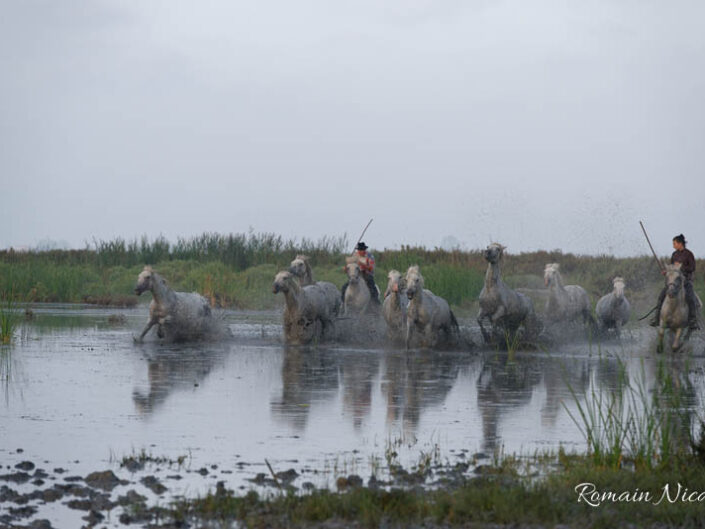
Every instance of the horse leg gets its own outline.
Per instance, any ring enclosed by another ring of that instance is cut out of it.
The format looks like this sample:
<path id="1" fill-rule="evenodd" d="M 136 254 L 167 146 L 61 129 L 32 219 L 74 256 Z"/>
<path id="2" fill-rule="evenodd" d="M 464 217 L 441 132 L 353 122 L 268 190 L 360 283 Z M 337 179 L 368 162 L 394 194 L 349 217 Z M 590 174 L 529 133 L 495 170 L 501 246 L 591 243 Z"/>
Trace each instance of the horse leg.
<path id="1" fill-rule="evenodd" d="M 157 322 L 155 319 L 150 318 L 147 323 L 139 338 L 135 339 L 136 342 L 142 342 L 144 337 L 148 332 Z"/>
<path id="2" fill-rule="evenodd" d="M 679 350 L 681 346 L 680 337 L 682 333 L 682 328 L 679 327 L 675 332 L 675 335 L 671 347 L 673 352 L 675 352 Z"/>
<path id="3" fill-rule="evenodd" d="M 665 327 L 663 326 L 663 322 L 661 322 L 658 331 L 657 353 L 663 353 L 664 346 L 663 342 L 664 342 Z"/>
<path id="4" fill-rule="evenodd" d="M 483 320 L 489 316 L 483 312 L 481 310 L 479 315 L 478 316 L 477 321 L 479 325 L 483 339 L 486 345 L 490 343 L 490 336 L 483 326 Z"/>
<path id="5" fill-rule="evenodd" d="M 432 324 L 429 321 L 424 328 L 424 345 L 427 347 L 433 348 L 436 344 L 435 336 L 433 332 Z"/>

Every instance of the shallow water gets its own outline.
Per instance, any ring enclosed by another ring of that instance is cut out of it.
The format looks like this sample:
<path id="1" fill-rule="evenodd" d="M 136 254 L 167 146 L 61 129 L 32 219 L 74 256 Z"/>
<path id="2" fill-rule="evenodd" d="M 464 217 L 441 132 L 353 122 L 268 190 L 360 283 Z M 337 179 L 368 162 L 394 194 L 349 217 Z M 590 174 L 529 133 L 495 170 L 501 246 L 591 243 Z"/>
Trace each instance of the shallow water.
<path id="1" fill-rule="evenodd" d="M 6 473 L 14 472 L 14 464 L 28 460 L 50 473 L 49 481 L 62 482 L 65 476 L 84 476 L 96 470 L 110 470 L 133 483 L 115 489 L 114 496 L 131 489 L 153 496 L 137 483 L 142 475 L 156 475 L 169 489 L 160 502 L 182 495 L 192 497 L 206 492 L 222 480 L 228 488 L 263 490 L 250 480 L 260 473 L 270 476 L 265 459 L 276 473 L 293 468 L 299 475 L 293 485 L 335 486 L 336 477 L 357 474 L 366 480 L 372 473 L 382 473 L 392 460 L 409 468 L 428 456 L 439 462 L 480 461 L 498 451 L 528 455 L 564 447 L 569 451 L 585 452 L 586 443 L 567 411 L 578 412 L 571 388 L 578 396 L 593 388 L 599 392 L 611 392 L 619 383 L 620 361 L 633 377 L 643 373 L 647 382 L 653 380 L 661 357 L 671 369 L 684 372 L 695 388 L 684 405 L 695 410 L 702 409 L 704 355 L 702 343 L 694 341 L 679 355 L 660 357 L 654 353 L 654 331 L 646 327 L 632 331 L 622 342 L 591 343 L 585 340 L 541 351 L 508 353 L 489 350 L 437 352 L 336 345 L 289 349 L 281 343 L 278 313 L 223 313 L 235 337 L 227 342 L 188 344 L 132 343 L 146 319 L 146 308 L 121 310 L 59 305 L 34 308 L 35 319 L 22 325 L 12 346 L 3 349 L 0 413 L 0 456 Z M 47 518 L 58 528 L 80 523 L 83 514 L 59 502 L 39 506 L 36 518 Z M 183 459 L 183 464 L 153 463 L 135 475 L 119 465 L 124 457 L 144 452 L 154 458 Z M 101 525 L 120 527 L 117 515 Z M 33 489 L 31 483 L 14 487 L 21 492 Z M 124 316 L 114 325 L 107 320 L 114 315 Z M 67 470 L 62 474 L 52 473 L 57 467 Z"/>

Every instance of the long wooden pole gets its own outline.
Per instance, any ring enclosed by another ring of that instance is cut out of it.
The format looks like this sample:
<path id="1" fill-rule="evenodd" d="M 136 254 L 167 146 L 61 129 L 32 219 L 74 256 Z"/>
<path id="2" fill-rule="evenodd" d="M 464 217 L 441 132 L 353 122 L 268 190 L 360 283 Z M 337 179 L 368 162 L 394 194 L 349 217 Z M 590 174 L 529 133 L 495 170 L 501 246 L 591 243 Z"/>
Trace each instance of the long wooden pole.
<path id="1" fill-rule="evenodd" d="M 361 241 L 368 228 L 372 222 L 373 220 L 373 218 L 371 218 L 363 230 L 360 236 L 357 241 L 356 245 L 355 246 Z M 355 249 L 353 249 L 353 254 L 355 251 Z"/>
<path id="2" fill-rule="evenodd" d="M 652 253 L 658 265 L 660 270 L 665 273 L 665 268 L 657 256 L 651 243 L 644 226 L 641 220 L 639 223 Z"/>

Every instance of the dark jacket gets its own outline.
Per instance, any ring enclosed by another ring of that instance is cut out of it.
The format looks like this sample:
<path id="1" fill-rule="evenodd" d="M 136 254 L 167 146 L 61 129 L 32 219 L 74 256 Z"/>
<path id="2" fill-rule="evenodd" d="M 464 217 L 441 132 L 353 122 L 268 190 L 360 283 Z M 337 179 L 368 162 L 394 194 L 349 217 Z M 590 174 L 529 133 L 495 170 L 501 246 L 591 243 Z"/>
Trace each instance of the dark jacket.
<path id="1" fill-rule="evenodd" d="M 671 257 L 671 264 L 681 263 L 681 270 L 687 281 L 692 281 L 694 276 L 695 268 L 695 258 L 692 252 L 688 249 L 684 249 L 679 251 L 674 251 Z"/>

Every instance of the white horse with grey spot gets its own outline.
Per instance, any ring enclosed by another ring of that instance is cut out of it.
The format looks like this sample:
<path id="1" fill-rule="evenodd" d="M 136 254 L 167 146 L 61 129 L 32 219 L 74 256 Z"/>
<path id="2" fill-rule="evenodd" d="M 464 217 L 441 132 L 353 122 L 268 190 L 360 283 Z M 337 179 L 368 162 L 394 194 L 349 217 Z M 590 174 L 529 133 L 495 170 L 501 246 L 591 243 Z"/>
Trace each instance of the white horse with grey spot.
<path id="1" fill-rule="evenodd" d="M 484 252 L 484 257 L 488 262 L 484 285 L 479 297 L 480 310 L 477 319 L 485 343 L 490 343 L 494 340 L 492 335 L 500 331 L 509 335 L 506 339 L 513 339 L 519 327 L 523 324 L 528 338 L 533 338 L 537 334 L 539 325 L 535 314 L 533 302 L 528 296 L 510 289 L 501 279 L 501 268 L 505 247 L 498 243 L 491 243 Z M 483 320 L 488 320 L 491 326 L 492 334 L 483 325 Z"/>
<path id="2" fill-rule="evenodd" d="M 685 277 L 681 271 L 681 263 L 666 266 L 666 274 L 665 278 L 667 290 L 667 294 L 660 309 L 660 321 L 658 329 L 657 353 L 661 353 L 664 349 L 664 339 L 666 330 L 670 330 L 674 336 L 670 345 L 673 352 L 678 351 L 690 334 L 688 320 L 689 313 L 688 306 L 685 296 Z M 701 320 L 701 312 L 702 302 L 696 294 L 696 301 L 698 308 L 698 319 Z M 682 341 L 683 330 L 687 331 Z"/>
<path id="3" fill-rule="evenodd" d="M 281 271 L 275 277 L 271 290 L 276 294 L 280 292 L 284 294 L 286 304 L 283 316 L 285 342 L 292 344 L 304 344 L 324 338 L 327 332 L 334 330 L 334 321 L 340 310 L 340 297 L 336 289 L 334 298 L 330 296 L 326 288 L 318 284 L 309 285 L 302 287 L 297 279 L 288 271 Z"/>
<path id="4" fill-rule="evenodd" d="M 628 322 L 631 312 L 631 307 L 629 302 L 624 293 L 625 289 L 625 283 L 622 277 L 617 276 L 613 280 L 613 291 L 603 296 L 598 300 L 595 310 L 597 317 L 598 331 L 603 332 L 613 328 L 618 338 L 621 333 L 621 328 Z"/>
<path id="5" fill-rule="evenodd" d="M 407 312 L 409 301 L 406 293 L 405 280 L 401 273 L 396 270 L 391 270 L 388 274 L 388 282 L 382 306 L 382 311 L 384 319 L 387 325 L 387 336 L 393 342 L 399 342 L 404 340 L 406 329 Z"/>
<path id="6" fill-rule="evenodd" d="M 222 333 L 223 328 L 218 329 L 217 323 L 212 316 L 211 308 L 206 298 L 197 293 L 176 292 L 169 287 L 167 281 L 150 266 L 145 266 L 143 270 L 139 275 L 134 291 L 138 296 L 147 291 L 151 291 L 153 298 L 150 304 L 148 321 L 140 336 L 134 340 L 141 342 L 152 327 L 156 325 L 158 337 L 170 341 L 183 341 L 200 339 L 217 330 Z"/>
<path id="7" fill-rule="evenodd" d="M 450 308 L 448 302 L 424 287 L 424 279 L 418 266 L 414 265 L 408 269 L 405 277 L 406 291 L 409 302 L 407 312 L 407 330 L 405 343 L 407 350 L 417 335 L 422 347 L 434 347 L 444 341 L 448 342 L 453 334 L 459 335 L 458 323 Z"/>
<path id="8" fill-rule="evenodd" d="M 583 323 L 588 323 L 594 331 L 596 327 L 594 318 L 591 313 L 590 299 L 585 289 L 578 285 L 564 285 L 559 269 L 560 265 L 556 263 L 548 263 L 544 271 L 544 281 L 549 290 L 549 296 L 546 305 L 546 316 L 549 322 L 554 323 L 575 321 L 581 318 Z"/>

